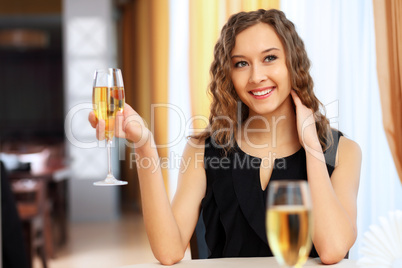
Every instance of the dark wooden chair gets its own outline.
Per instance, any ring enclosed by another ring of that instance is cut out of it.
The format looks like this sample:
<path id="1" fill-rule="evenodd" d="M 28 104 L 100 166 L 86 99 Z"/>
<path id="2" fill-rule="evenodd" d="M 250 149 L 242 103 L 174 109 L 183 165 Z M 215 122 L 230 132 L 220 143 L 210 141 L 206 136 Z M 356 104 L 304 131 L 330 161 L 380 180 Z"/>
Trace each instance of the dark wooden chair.
<path id="1" fill-rule="evenodd" d="M 208 257 L 208 248 L 205 239 L 205 227 L 202 216 L 202 211 L 201 211 L 195 230 L 190 240 L 190 247 L 191 255 L 192 259 L 207 259 Z"/>
<path id="2" fill-rule="evenodd" d="M 2 246 L 2 259 L 0 262 L 0 267 L 16 267 L 27 268 L 28 266 L 29 260 L 26 254 L 25 243 L 24 244 L 22 223 L 18 214 L 17 208 L 14 195 L 12 191 L 11 183 L 9 179 L 7 171 L 1 160 L 0 162 L 0 182 L 1 204 L 1 216 Z"/>
<path id="3" fill-rule="evenodd" d="M 46 213 L 48 213 L 46 198 L 46 190 L 45 183 L 40 179 L 21 179 L 12 182 L 12 189 L 16 200 L 18 213 L 23 224 L 24 234 L 24 238 L 28 256 L 31 261 L 30 262 L 31 268 L 33 262 L 34 254 L 37 253 L 41 260 L 43 268 L 47 268 L 46 240 L 45 237 L 46 222 L 48 219 Z"/>

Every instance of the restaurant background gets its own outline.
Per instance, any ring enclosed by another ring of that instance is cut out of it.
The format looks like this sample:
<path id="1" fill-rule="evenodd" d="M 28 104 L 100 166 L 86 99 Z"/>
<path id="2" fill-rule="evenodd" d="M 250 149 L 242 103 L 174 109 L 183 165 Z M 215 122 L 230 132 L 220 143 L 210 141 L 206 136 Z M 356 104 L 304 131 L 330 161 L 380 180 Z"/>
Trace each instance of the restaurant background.
<path id="1" fill-rule="evenodd" d="M 34 1 L 24 0 L 4 1 L 0 1 L 0 73 L 2 104 L 0 108 L 1 152 L 13 145 L 14 149 L 33 145 L 48 146 L 62 144 L 64 160 L 68 170 L 66 194 L 69 228 L 83 225 L 98 228 L 100 223 L 108 223 L 100 229 L 105 237 L 122 236 L 121 231 L 109 226 L 133 212 L 140 216 L 140 198 L 135 168 L 131 159 L 132 150 L 119 138 L 114 144 L 114 169 L 116 176 L 129 182 L 125 187 L 95 187 L 91 184 L 106 175 L 106 150 L 104 142 L 98 142 L 87 120 L 91 105 L 93 71 L 97 68 L 117 67 L 122 69 L 126 93 L 126 101 L 142 115 L 154 133 L 161 157 L 169 161 L 163 170 L 165 185 L 170 197 L 174 195 L 178 170 L 178 161 L 191 128 L 199 129 L 204 127 L 208 115 L 209 99 L 206 93 L 213 48 L 221 28 L 229 15 L 242 10 L 253 10 L 259 8 L 279 8 L 293 21 L 306 46 L 312 65 L 312 73 L 318 97 L 325 106 L 332 125 L 362 146 L 363 158 L 358 204 L 358 239 L 349 256 L 358 259 L 364 232 L 382 216 L 393 210 L 402 209 L 402 189 L 384 132 L 377 75 L 373 6 L 372 1 L 319 0 L 149 0 L 40 0 Z M 73 244 L 80 244 L 87 239 L 84 233 L 79 237 L 71 235 L 59 249 L 62 253 L 49 260 L 50 267 L 57 267 L 57 259 L 71 257 L 68 248 Z M 17 29 L 34 30 L 38 35 L 36 44 L 5 37 Z M 127 225 L 125 230 L 134 234 L 139 224 Z M 133 257 L 132 262 L 115 262 L 116 266 L 135 263 L 139 260 Z M 126 252 L 133 250 L 126 245 L 119 250 Z M 103 241 L 104 252 L 110 250 Z M 82 262 L 69 267 L 82 267 Z"/>

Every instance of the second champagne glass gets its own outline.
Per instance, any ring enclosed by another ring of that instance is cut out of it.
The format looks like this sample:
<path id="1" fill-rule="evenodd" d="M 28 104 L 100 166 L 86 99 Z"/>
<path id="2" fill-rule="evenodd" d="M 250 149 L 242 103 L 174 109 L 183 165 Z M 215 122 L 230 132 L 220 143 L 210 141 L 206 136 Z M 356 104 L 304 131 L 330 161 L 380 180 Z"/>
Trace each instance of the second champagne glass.
<path id="1" fill-rule="evenodd" d="M 267 236 L 270 247 L 279 264 L 283 267 L 301 267 L 306 261 L 310 252 L 312 244 L 311 237 L 312 229 L 311 200 L 308 185 L 306 181 L 272 181 L 269 185 L 268 191 L 266 221 Z"/>
<path id="2" fill-rule="evenodd" d="M 99 121 L 102 120 L 105 124 L 105 135 L 107 142 L 107 155 L 108 173 L 106 179 L 94 183 L 94 185 L 100 186 L 121 185 L 127 184 L 127 182 L 118 180 L 112 175 L 111 152 L 112 142 L 115 132 L 115 123 L 116 113 L 123 110 L 125 101 L 124 86 L 121 71 L 120 69 L 110 68 L 106 69 L 100 69 L 95 71 L 93 87 L 93 108 L 96 116 Z"/>

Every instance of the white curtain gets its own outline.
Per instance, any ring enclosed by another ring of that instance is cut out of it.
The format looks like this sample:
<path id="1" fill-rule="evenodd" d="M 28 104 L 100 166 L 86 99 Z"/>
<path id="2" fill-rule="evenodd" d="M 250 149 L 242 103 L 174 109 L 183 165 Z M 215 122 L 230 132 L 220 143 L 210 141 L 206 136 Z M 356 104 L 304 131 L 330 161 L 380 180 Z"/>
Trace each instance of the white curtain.
<path id="1" fill-rule="evenodd" d="M 169 5 L 170 28 L 169 59 L 169 102 L 168 106 L 169 120 L 168 124 L 169 128 L 168 139 L 170 144 L 169 149 L 169 191 L 171 200 L 176 192 L 180 160 L 187 140 L 184 135 L 188 134 L 185 128 L 190 119 L 188 115 L 191 115 L 190 102 L 189 75 L 189 4 L 187 0 L 170 0 Z"/>
<path id="2" fill-rule="evenodd" d="M 368 229 L 370 224 L 378 224 L 379 216 L 387 216 L 389 211 L 402 209 L 402 190 L 383 130 L 376 69 L 375 38 L 372 1 L 362 0 L 328 0 L 324 1 L 316 0 L 281 0 L 281 9 L 294 24 L 305 43 L 309 57 L 312 62 L 312 74 L 315 84 L 315 91 L 318 97 L 327 108 L 327 113 L 331 120 L 331 124 L 360 145 L 363 155 L 360 185 L 358 196 L 358 238 L 350 253 L 350 259 L 358 259 L 363 235 Z"/>

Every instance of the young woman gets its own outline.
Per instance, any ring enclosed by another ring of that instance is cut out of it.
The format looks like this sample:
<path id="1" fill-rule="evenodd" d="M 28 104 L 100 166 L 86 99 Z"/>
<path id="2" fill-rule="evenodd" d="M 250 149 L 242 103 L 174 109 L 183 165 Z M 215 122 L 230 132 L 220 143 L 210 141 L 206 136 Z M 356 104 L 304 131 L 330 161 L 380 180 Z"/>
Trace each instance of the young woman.
<path id="1" fill-rule="evenodd" d="M 314 95 L 312 78 L 309 73 L 310 63 L 302 41 L 296 32 L 293 24 L 279 10 L 260 10 L 247 13 L 243 12 L 233 15 L 224 26 L 214 50 L 214 60 L 211 67 L 212 80 L 209 89 L 213 97 L 208 129 L 199 135 L 190 138 L 183 154 L 182 165 L 176 194 L 171 205 L 166 194 L 160 168 L 152 166 L 145 168 L 139 164 L 144 157 L 157 164 L 158 156 L 152 135 L 139 116 L 128 104 L 119 118 L 117 136 L 129 139 L 135 143 L 145 225 L 154 255 L 163 264 L 174 264 L 182 259 L 202 209 L 202 215 L 206 228 L 206 241 L 211 257 L 231 257 L 272 256 L 265 233 L 265 203 L 267 186 L 271 180 L 292 179 L 307 180 L 311 191 L 314 219 L 313 241 L 314 247 L 309 256 L 319 256 L 323 263 L 329 264 L 337 262 L 344 258 L 356 239 L 356 199 L 358 190 L 361 160 L 361 152 L 359 146 L 335 130 L 331 130 L 327 119 L 319 110 L 321 104 Z M 92 112 L 89 119 L 93 127 L 97 127 L 98 138 L 103 140 L 104 134 Z"/>

